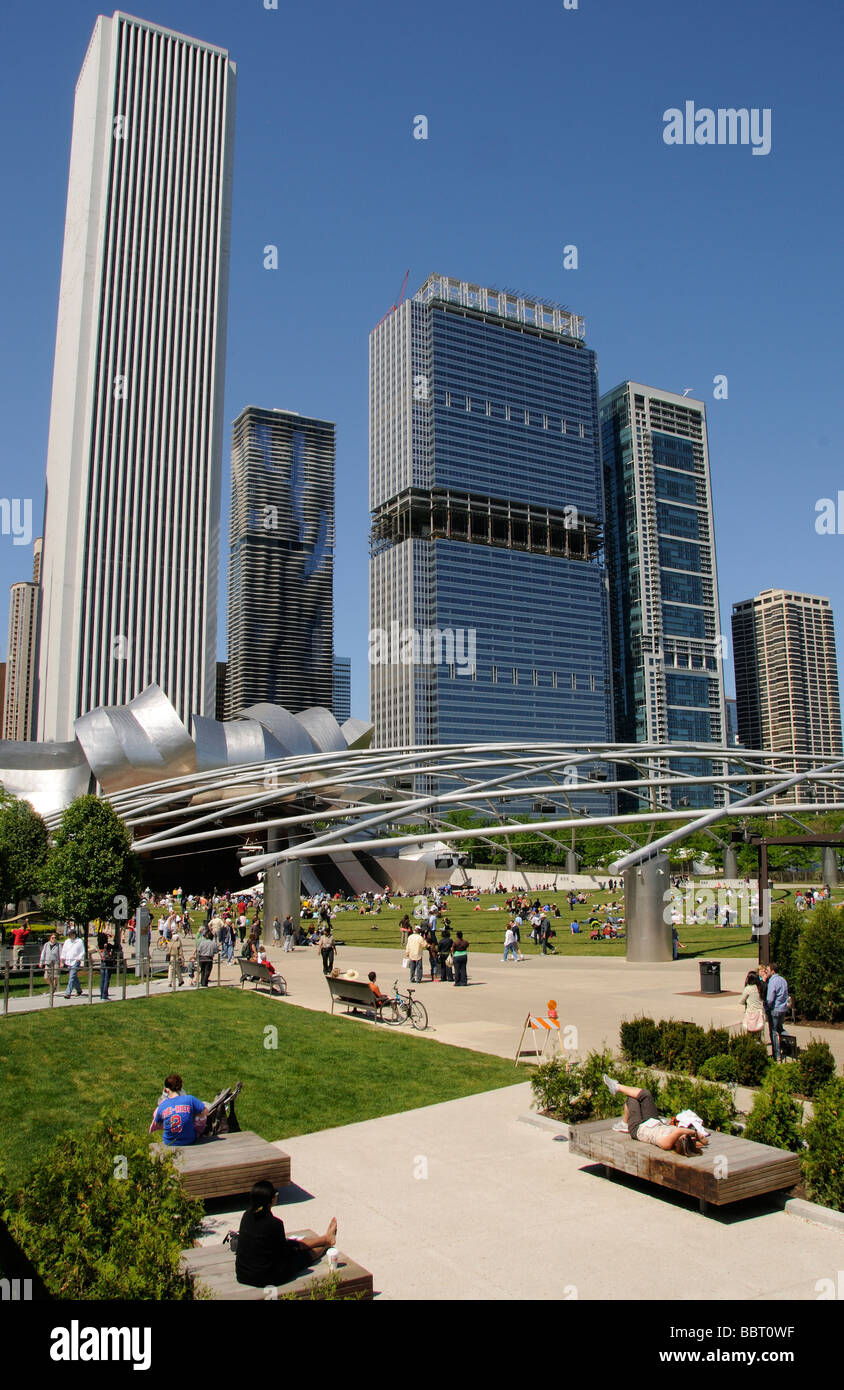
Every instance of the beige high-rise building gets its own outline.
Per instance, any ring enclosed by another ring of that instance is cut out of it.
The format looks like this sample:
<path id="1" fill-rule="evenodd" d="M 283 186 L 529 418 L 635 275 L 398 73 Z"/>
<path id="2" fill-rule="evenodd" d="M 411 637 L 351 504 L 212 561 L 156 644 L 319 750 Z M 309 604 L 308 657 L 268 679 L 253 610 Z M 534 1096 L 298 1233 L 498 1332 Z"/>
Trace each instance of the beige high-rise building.
<path id="1" fill-rule="evenodd" d="M 20 582 L 11 586 L 6 672 L 6 677 L 2 703 L 2 739 L 28 741 L 35 738 L 35 725 L 38 651 L 38 626 L 40 606 L 40 578 L 42 541 L 40 537 L 34 542 L 33 581 Z"/>
<path id="2" fill-rule="evenodd" d="M 756 597 L 733 605 L 732 622 L 739 739 L 743 747 L 795 755 L 794 771 L 842 758 L 842 730 L 833 614 L 828 598 L 769 588 Z M 834 795 L 814 787 L 800 790 L 801 800 L 835 800 Z"/>

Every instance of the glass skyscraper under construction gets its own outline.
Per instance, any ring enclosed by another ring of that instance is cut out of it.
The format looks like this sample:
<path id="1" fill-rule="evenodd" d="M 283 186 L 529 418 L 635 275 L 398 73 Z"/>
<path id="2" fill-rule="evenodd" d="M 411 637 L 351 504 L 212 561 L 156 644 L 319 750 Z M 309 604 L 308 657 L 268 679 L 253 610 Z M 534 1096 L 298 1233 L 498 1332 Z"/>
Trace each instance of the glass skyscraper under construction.
<path id="1" fill-rule="evenodd" d="M 375 327 L 370 338 L 371 714 L 380 746 L 404 746 L 473 741 L 611 741 L 612 727 L 607 600 L 602 551 L 603 504 L 595 353 L 585 346 L 583 320 L 558 305 L 433 274 L 417 293 Z"/>

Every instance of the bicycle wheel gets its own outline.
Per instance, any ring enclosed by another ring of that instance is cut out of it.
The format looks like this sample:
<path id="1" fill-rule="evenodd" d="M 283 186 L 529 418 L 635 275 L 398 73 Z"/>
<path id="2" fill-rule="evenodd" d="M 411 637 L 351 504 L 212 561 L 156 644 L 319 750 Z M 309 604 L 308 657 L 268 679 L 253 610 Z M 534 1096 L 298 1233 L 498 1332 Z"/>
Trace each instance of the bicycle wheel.
<path id="1" fill-rule="evenodd" d="M 392 999 L 389 1003 L 383 1006 L 381 1012 L 381 1018 L 390 1024 L 397 1024 L 403 1022 L 403 1017 L 399 1013 L 399 1003 L 396 999 Z"/>
<path id="2" fill-rule="evenodd" d="M 412 1027 L 420 1031 L 426 1030 L 428 1026 L 428 1016 L 424 1005 L 420 1002 L 416 1000 L 412 1000 L 408 1007 L 408 1011 Z"/>
<path id="3" fill-rule="evenodd" d="M 403 1024 L 408 1020 L 409 1014 L 409 1005 L 407 1000 L 403 998 L 398 998 L 393 1001 L 394 1015 L 395 1021 L 399 1024 Z"/>

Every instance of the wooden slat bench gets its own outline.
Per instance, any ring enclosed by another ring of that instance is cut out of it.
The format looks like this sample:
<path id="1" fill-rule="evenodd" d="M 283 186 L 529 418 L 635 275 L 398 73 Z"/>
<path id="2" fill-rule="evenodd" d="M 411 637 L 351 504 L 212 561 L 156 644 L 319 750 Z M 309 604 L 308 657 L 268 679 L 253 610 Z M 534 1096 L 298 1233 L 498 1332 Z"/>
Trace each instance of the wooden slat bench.
<path id="1" fill-rule="evenodd" d="M 248 1192 L 257 1180 L 269 1180 L 276 1188 L 289 1184 L 291 1180 L 291 1157 L 249 1130 L 215 1136 L 189 1146 L 165 1146 L 159 1143 L 150 1146 L 155 1153 L 173 1153 L 185 1192 L 189 1197 L 206 1199 Z"/>
<path id="2" fill-rule="evenodd" d="M 235 1256 L 228 1245 L 206 1245 L 183 1251 L 181 1256 L 182 1264 L 207 1291 L 220 1300 L 257 1301 L 266 1299 L 265 1289 L 238 1283 L 235 1276 Z M 365 1298 L 373 1298 L 373 1275 L 340 1252 L 337 1271 L 343 1296 L 361 1295 Z M 313 1282 L 330 1274 L 327 1262 L 324 1256 L 299 1277 L 278 1286 L 278 1297 L 293 1293 L 297 1299 L 308 1299 Z M 315 1231 L 288 1232 L 291 1239 L 315 1236 Z"/>
<path id="3" fill-rule="evenodd" d="M 697 1198 L 703 1213 L 707 1204 L 724 1205 L 793 1186 L 800 1179 L 800 1166 L 797 1154 L 723 1133 L 711 1133 L 708 1145 L 701 1155 L 687 1158 L 632 1139 L 628 1134 L 613 1130 L 614 1119 L 604 1119 L 569 1126 L 569 1150 L 604 1165 L 608 1178 L 614 1169 Z"/>
<path id="4" fill-rule="evenodd" d="M 368 982 L 357 980 L 351 981 L 333 977 L 326 977 L 332 1000 L 331 1011 L 333 1015 L 335 1002 L 346 1003 L 348 1013 L 350 1009 L 363 1009 L 375 1019 L 378 1013 L 378 1009 Z"/>

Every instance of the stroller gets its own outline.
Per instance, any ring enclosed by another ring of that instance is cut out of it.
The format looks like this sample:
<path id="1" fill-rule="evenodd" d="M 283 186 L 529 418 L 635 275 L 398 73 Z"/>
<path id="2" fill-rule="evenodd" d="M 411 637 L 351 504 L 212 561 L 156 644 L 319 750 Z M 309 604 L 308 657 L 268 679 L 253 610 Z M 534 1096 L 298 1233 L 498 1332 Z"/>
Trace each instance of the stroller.
<path id="1" fill-rule="evenodd" d="M 242 1088 L 242 1082 L 238 1082 L 234 1089 L 227 1088 L 220 1092 L 209 1105 L 205 1126 L 202 1136 L 202 1140 L 222 1134 L 240 1132 L 241 1128 L 235 1112 L 235 1101 Z"/>

